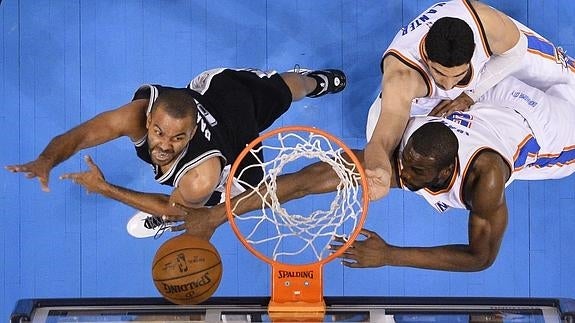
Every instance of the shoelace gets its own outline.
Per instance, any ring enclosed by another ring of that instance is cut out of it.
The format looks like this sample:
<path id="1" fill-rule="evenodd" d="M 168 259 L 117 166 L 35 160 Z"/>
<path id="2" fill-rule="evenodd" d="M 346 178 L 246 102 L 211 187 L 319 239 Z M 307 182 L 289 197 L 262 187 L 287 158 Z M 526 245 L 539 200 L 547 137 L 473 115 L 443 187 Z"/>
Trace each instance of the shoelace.
<path id="1" fill-rule="evenodd" d="M 157 230 L 154 236 L 154 240 L 160 238 L 165 231 L 170 229 L 170 227 L 166 221 L 165 221 L 160 217 L 155 217 L 149 216 L 151 217 L 147 217 L 144 221 L 144 227 L 147 229 L 153 230 L 157 228 Z"/>

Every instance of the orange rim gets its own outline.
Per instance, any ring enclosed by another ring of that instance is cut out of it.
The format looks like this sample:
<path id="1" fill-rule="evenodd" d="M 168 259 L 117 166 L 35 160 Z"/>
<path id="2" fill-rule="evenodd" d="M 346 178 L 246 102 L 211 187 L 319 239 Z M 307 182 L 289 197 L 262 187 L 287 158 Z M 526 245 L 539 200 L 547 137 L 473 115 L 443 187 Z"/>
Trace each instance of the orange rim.
<path id="1" fill-rule="evenodd" d="M 343 254 L 352 244 L 358 236 L 365 221 L 367 213 L 369 201 L 366 176 L 362 164 L 350 148 L 342 141 L 336 137 L 322 130 L 313 127 L 305 126 L 284 126 L 268 132 L 255 139 L 245 147 L 236 159 L 231 168 L 226 184 L 226 190 L 225 203 L 228 220 L 235 234 L 246 248 L 259 259 L 270 264 L 283 264 L 283 263 L 272 259 L 264 255 L 253 247 L 250 243 L 246 241 L 236 224 L 233 213 L 230 193 L 232 188 L 234 176 L 239 167 L 240 163 L 247 154 L 258 144 L 262 142 L 266 139 L 281 133 L 298 132 L 307 132 L 321 135 L 340 146 L 344 151 L 352 160 L 360 174 L 362 189 L 362 214 L 359 219 L 357 224 L 350 236 L 347 242 L 342 245 L 337 251 L 322 259 L 312 263 L 323 265 Z M 294 267 L 307 266 L 311 264 L 300 264 L 288 265 Z"/>

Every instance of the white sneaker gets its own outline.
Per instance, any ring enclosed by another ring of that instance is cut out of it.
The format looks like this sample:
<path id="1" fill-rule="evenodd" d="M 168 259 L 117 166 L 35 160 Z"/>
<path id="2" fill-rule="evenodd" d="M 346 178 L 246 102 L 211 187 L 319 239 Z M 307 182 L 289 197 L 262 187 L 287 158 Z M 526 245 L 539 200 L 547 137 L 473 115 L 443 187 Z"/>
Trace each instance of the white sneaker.
<path id="1" fill-rule="evenodd" d="M 173 224 L 173 222 L 164 221 L 161 217 L 157 217 L 147 213 L 140 211 L 132 216 L 128 222 L 126 228 L 129 234 L 134 237 L 139 238 L 144 238 L 153 237 L 156 239 L 160 237 L 165 231 L 170 231 Z"/>

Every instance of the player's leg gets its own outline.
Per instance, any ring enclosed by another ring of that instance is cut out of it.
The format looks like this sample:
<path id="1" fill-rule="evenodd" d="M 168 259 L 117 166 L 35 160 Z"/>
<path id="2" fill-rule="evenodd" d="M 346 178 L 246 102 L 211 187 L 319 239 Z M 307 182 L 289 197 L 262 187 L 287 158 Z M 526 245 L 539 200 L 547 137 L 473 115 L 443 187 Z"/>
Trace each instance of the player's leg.
<path id="1" fill-rule="evenodd" d="M 288 86 L 292 94 L 292 101 L 297 101 L 307 96 L 308 97 L 314 98 L 329 94 L 341 92 L 346 87 L 346 77 L 343 71 L 335 69 L 316 70 L 312 70 L 296 68 L 294 70 L 282 73 L 281 76 L 284 81 Z"/>

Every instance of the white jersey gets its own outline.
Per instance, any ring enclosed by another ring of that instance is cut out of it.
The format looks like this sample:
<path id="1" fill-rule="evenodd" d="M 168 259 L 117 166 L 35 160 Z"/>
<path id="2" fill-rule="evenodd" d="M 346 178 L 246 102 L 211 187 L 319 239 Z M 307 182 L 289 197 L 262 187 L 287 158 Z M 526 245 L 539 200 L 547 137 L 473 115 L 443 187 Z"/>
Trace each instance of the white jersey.
<path id="1" fill-rule="evenodd" d="M 480 72 L 491 55 L 483 27 L 474 9 L 467 0 L 455 0 L 436 3 L 430 7 L 397 33 L 382 57 L 393 56 L 408 66 L 418 71 L 426 83 L 428 93 L 426 97 L 437 102 L 442 99 L 455 99 L 465 90 L 475 88 Z M 465 21 L 470 27 L 474 35 L 475 49 L 470 64 L 470 74 L 459 84 L 449 91 L 439 88 L 433 80 L 425 62 L 425 54 L 423 49 L 425 45 L 426 35 L 434 22 L 445 17 L 456 17 Z M 416 103 L 428 106 L 425 99 L 421 98 Z M 420 114 L 426 114 L 430 111 L 414 111 L 413 115 Z"/>
<path id="2" fill-rule="evenodd" d="M 520 80 L 532 86 L 544 91 L 556 84 L 571 84 L 575 86 L 575 60 L 567 55 L 565 51 L 560 47 L 558 47 L 534 31 L 514 19 L 510 18 L 517 26 L 522 33 L 526 35 L 528 43 L 527 53 L 523 58 L 521 65 L 512 75 Z"/>
<path id="3" fill-rule="evenodd" d="M 408 124 L 401 143 L 400 150 L 404 147 L 412 133 L 423 124 L 427 122 L 442 122 L 448 126 L 459 140 L 458 167 L 447 189 L 436 192 L 423 188 L 415 193 L 422 195 L 438 212 L 443 212 L 450 208 L 467 208 L 463 200 L 462 190 L 469 167 L 480 152 L 487 149 L 497 152 L 508 164 L 512 173 L 505 185 L 509 185 L 514 179 L 548 179 L 568 176 L 575 171 L 575 132 L 569 130 L 575 119 L 575 106 L 560 98 L 551 96 L 516 79 L 509 77 L 487 92 L 482 102 L 475 104 L 472 110 L 465 113 L 457 112 L 446 118 L 423 116 L 413 117 Z M 549 91 L 558 92 L 563 88 L 553 88 Z"/>
<path id="4" fill-rule="evenodd" d="M 454 0 L 435 4 L 421 14 L 408 25 L 400 30 L 383 56 L 392 55 L 420 73 L 427 84 L 428 90 L 428 96 L 413 100 L 411 108 L 411 116 L 426 115 L 443 99 L 453 99 L 466 90 L 472 90 L 481 78 L 481 73 L 491 54 L 483 27 L 475 11 L 467 0 Z M 453 89 L 448 91 L 438 88 L 431 76 L 426 65 L 423 61 L 422 47 L 425 41 L 425 37 L 433 22 L 442 17 L 458 17 L 467 22 L 474 32 L 476 47 L 471 63 L 472 71 L 472 76 L 467 82 L 460 84 Z M 563 49 L 556 46 L 534 31 L 514 19 L 510 18 L 527 37 L 528 46 L 527 53 L 522 59 L 521 66 L 511 75 L 532 86 L 545 91 L 555 84 L 571 84 L 575 88 L 575 60 L 565 54 Z M 378 119 L 381 108 L 381 99 L 379 95 L 370 107 L 366 132 L 369 141 Z"/>

